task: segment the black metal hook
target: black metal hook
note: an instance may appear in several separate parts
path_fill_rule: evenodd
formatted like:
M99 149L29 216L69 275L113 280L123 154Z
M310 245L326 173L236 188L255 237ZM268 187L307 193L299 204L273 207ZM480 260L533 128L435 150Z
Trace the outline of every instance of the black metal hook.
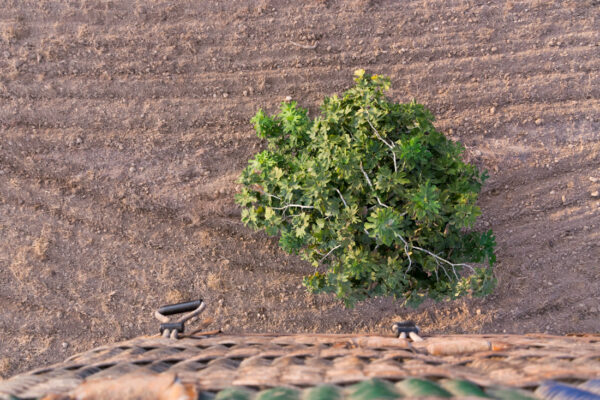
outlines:
M161 306L155 313L155 316L161 323L159 330L163 337L168 338L176 339L178 335L184 332L185 328L185 322L199 315L205 309L205 304L202 299L197 300ZM180 314L183 313L187 313L174 322L171 322L168 317L170 315Z

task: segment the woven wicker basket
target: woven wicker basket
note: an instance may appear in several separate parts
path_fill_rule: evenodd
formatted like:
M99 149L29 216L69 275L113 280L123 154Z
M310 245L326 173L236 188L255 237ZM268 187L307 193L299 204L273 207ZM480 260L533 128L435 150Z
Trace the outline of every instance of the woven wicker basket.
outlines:
M592 397L600 399L600 336L594 335L560 337L544 335L471 335L431 337L419 342L392 337L344 335L250 335L232 336L218 333L174 340L155 337L143 337L99 348L70 357L65 362L0 381L0 398L41 398L49 393L62 394L72 391L83 382L101 382L125 376L161 376L166 373L176 376L182 383L192 385L202 398L268 399L349 398L358 399L433 396L482 396L500 398L554 398L565 390L578 391Z

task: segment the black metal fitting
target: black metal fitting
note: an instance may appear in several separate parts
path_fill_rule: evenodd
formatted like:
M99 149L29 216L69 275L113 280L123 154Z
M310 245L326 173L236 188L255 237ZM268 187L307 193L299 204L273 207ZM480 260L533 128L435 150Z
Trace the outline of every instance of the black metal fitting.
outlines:
M202 303L202 299L198 300L179 303L175 304L165 305L159 308L158 312L164 316L177 314L192 311L199 307Z
M185 328L184 327L184 323L182 322L171 322L169 323L164 323L160 324L160 333L163 334L164 330L168 330L171 331L175 330L180 333L183 333Z
M160 329L161 335L165 338L177 339L179 335L184 333L186 322L196 318L204 310L205 306L204 302L200 299L198 300L161 306L159 309L155 311L154 316L161 322ZM182 313L184 314L175 321L170 321L169 316Z
M420 331L419 329L413 321L406 321L402 322L395 322L392 326L392 330L394 334L398 337L403 333L407 335L411 333L414 333L418 335Z

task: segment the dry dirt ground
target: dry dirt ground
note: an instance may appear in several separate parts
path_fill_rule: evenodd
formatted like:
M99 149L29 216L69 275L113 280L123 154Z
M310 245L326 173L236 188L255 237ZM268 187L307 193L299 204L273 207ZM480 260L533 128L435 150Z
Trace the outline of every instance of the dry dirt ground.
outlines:
M596 0L550 1L387 0L214 1L0 0L0 375L5 376L58 360L90 347L158 331L150 311L162 303L204 297L215 326L230 332L387 332L390 321L413 319L429 334L448 332L600 332L600 86L600 3ZM392 77L391 98L401 102L415 98L435 112L438 127L467 146L467 158L492 174L479 199L484 214L478 226L493 228L497 236L497 290L489 298L425 305L410 311L391 299L373 299L347 311L331 297L307 295L299 283L311 267L279 250L275 240L243 226L233 198L236 178L250 157L263 146L248 121L260 106L271 112L289 94L316 115L321 98L348 88L357 67Z

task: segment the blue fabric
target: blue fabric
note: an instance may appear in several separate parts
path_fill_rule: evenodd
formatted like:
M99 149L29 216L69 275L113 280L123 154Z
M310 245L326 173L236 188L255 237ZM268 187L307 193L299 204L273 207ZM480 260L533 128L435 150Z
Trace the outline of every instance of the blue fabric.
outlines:
M594 379L586 382L578 386L582 389L600 395L600 379Z
M583 389L553 381L549 381L544 383L536 390L536 394L546 400L600 400L600 395L591 392Z

